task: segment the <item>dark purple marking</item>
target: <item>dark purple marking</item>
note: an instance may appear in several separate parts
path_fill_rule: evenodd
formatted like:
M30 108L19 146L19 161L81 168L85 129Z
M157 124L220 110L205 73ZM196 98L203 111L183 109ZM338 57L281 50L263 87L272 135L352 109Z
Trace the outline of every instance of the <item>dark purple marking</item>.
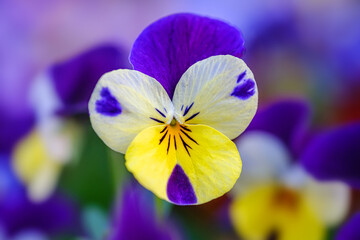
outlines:
M164 123L164 122L155 118L150 117L150 119L159 123Z
M189 111L192 107L194 103L194 101L188 108L188 105L185 109L183 116L185 116Z
M164 114L159 110L156 108L155 109L159 114L165 118L166 117L165 114Z
M100 93L101 99L97 100L95 104L96 105L95 108L98 113L110 116L115 116L121 114L122 110L120 104L116 99L114 96L112 96L108 88L104 87L101 91Z
M167 129L167 126L165 126L162 131L159 132L162 133Z
M168 142L167 153L168 154L171 142L171 134L169 134Z
M246 69L244 72L240 74L237 80L237 84L238 83L244 78L246 74Z
M255 84L253 80L251 79L244 79L246 80L242 80L239 85L236 86L231 94L231 96L234 96L239 98L243 100L245 100L249 98L255 94Z
M200 112L198 112L194 114L185 120L185 122L190 120L196 117Z
M196 204L197 200L195 193L189 179L181 167L182 166L176 165L169 179L167 186L167 195L169 199L169 200L176 204L183 205Z
M183 109L184 105L181 106L181 112Z
M177 149L176 138L174 134L174 145L176 151Z
M164 111L167 113L166 107L165 109L164 107Z
M199 145L196 140L195 140L191 137L184 131L181 129L179 130L184 134L191 140L198 145Z
M186 127L182 125L179 126L186 131L193 132L191 130Z
M161 138L159 142L159 146L160 145L166 136L168 132L168 130L166 130L166 132L164 134Z
M188 145L184 140L180 134L179 132L179 136L183 144L183 145L189 156L190 157L191 157L190 153L188 149L188 148L192 149L191 146Z

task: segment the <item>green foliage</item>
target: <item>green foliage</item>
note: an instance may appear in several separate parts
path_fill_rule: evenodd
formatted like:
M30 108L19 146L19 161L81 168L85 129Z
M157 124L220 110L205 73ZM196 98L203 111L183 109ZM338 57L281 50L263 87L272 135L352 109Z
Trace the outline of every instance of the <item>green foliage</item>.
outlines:
M117 154L118 159L111 159L108 147L101 141L93 130L90 125L87 125L84 136L84 140L80 154L79 159L75 160L66 167L63 172L60 184L60 187L73 198L82 206L91 205L99 206L107 210L111 209L113 202L116 196L116 186L113 173L120 169L114 169L112 162L118 160L119 163L117 167L121 168L125 168L121 154ZM118 176L115 180L120 180Z

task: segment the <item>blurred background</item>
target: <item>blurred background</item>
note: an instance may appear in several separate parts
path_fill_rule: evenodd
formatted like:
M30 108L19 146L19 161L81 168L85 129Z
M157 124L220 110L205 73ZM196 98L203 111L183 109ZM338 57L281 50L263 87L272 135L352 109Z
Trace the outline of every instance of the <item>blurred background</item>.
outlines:
M0 3L0 239L227 239L353 239L341 236L347 226L360 209L360 119L360 2L355 0L289 0L253 1L231 0L224 1L204 0L153 1L137 0L36 0L32 1L6 0ZM90 94L100 76L107 71L120 68L131 68L128 58L133 42L145 27L162 17L178 12L189 12L219 19L239 28L244 37L246 50L243 58L255 75L259 91L259 111L248 130L236 140L243 162L243 173L232 191L224 196L203 205L187 207L174 206L157 198L137 183L125 168L123 155L112 151L104 145L91 128L86 108ZM301 210L302 199L311 199L307 210ZM337 171L336 163L341 160L342 164ZM330 166L322 173L323 166ZM314 155L320 162L315 164ZM268 209L280 209L273 212Z

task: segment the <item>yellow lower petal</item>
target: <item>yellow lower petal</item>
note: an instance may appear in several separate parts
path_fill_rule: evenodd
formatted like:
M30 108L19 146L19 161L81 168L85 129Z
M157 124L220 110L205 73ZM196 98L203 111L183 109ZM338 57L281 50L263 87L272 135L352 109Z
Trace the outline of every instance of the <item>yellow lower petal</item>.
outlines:
M59 161L55 161L49 154L46 149L44 142L38 132L34 130L21 141L18 144L15 149L13 156L13 164L15 172L22 182L28 187L29 193L29 197L34 201L41 201L47 198L53 191L57 181L62 165Z
M216 130L210 127L202 125L180 125L177 123L173 125L164 125L148 128L139 133L128 148L126 155L126 166L134 175L141 184L153 192L159 197L177 204L187 205L190 204L199 204L207 202L224 194L232 188L239 176L241 171L241 162L239 154L234 143L224 135Z
M316 217L315 213L300 194L294 191L275 185L269 185L254 189L246 194L238 196L232 204L230 208L230 216L236 231L245 239L250 240L266 240L271 236L276 235L276 239L281 240L320 240L324 239L325 233L325 228L323 223Z

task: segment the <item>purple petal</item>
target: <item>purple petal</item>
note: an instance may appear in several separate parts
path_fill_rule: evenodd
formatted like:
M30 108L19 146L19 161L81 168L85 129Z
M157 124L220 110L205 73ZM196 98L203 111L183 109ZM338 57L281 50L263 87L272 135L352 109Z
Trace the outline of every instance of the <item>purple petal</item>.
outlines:
M340 229L336 237L336 240L359 240L360 238L360 212L358 212Z
M75 231L78 222L75 213L75 209L71 202L66 199L56 195L42 203L33 203L27 198L25 189L24 188L15 176L10 166L10 162L3 155L0 158L0 210L0 221L10 235L22 230L27 229L36 229L49 234L59 233L65 231Z
M3 153L7 153L7 154L11 153L13 148L19 139L28 133L35 122L35 117L33 112L29 109L30 110L25 110L20 114L16 114L14 115L9 112L5 111L5 110L1 112L0 125L0 152Z
M241 57L244 50L244 40L239 30L221 21L191 14L175 14L161 19L148 26L140 35L135 42L131 51L130 60L135 70L140 71L158 80L163 86L171 98L172 98L176 85L183 74L190 66L199 61L215 55L224 55L229 54L237 57Z
M153 196L147 191L136 184L126 186L122 194L122 200L116 210L116 214L110 239L112 240L129 239L149 240L153 239L164 240L170 240L171 238L169 231L157 223L154 208Z
M76 112L83 112L87 111L87 104L91 94L97 82L104 73L117 69L126 67L122 52L117 47L111 46L102 46L93 49L65 62L53 66L51 70L56 90L64 104L66 108L59 110L63 113Z
M310 109L308 105L305 101L298 99L290 99L278 101L258 111L248 128L247 131L252 130L261 130L266 131L278 137L292 150L295 155L299 153L302 149L303 139L304 139L310 117Z
M358 188L360 188L360 129L360 123L350 125L342 126L317 135L311 141L301 157L301 162L307 171L311 173L315 177L322 180L341 180L346 182L352 186Z

